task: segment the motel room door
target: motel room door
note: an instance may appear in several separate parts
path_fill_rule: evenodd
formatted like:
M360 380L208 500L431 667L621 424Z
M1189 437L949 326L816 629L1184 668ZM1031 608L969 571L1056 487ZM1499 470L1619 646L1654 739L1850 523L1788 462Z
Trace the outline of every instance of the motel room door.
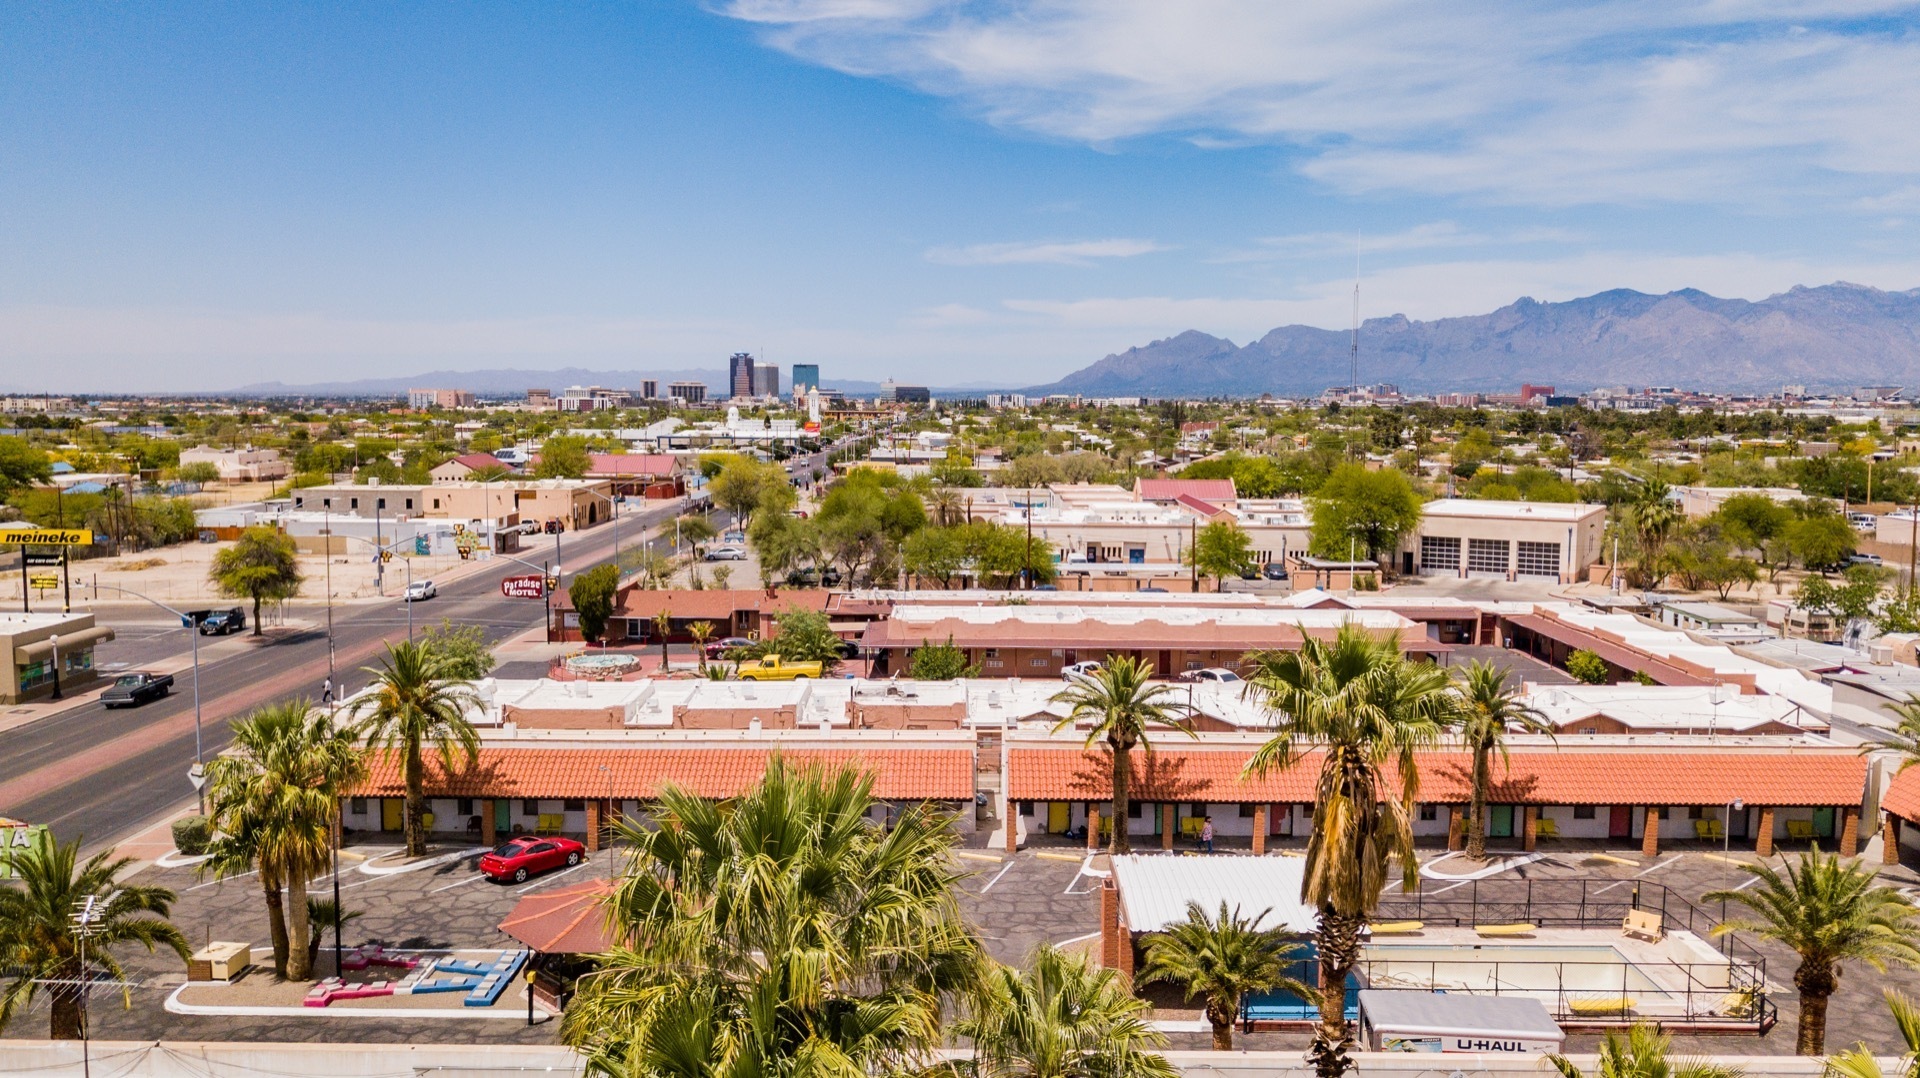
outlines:
M1488 838L1512 838L1514 833L1514 806L1509 804L1488 805Z
M1618 839L1631 838L1632 807L1625 805L1610 806L1609 829L1609 838Z
M404 800L399 798L383 798L381 802L382 831L397 832L404 829Z
M1070 805L1066 802L1048 802L1048 818L1047 833L1058 834L1066 832L1070 825Z

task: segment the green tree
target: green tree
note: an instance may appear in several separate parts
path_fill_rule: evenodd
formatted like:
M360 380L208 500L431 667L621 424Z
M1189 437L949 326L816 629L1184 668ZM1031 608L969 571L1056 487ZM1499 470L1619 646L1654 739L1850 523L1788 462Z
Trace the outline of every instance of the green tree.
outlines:
M198 461L178 467L176 477L180 482L204 484L218 481L220 477L218 467L210 461Z
M975 984L982 955L958 904L951 817L923 805L901 809L885 827L873 820L872 777L855 770L796 769L774 755L760 784L725 805L674 787L663 790L647 824L617 822L618 846L630 851L607 909L613 947L580 982L563 1018L562 1040L584 1053L592 1071L609 1076L899 1074L931 1066L941 1041L940 1015Z
M716 506L736 514L744 527L749 529L760 514L784 514L794 503L793 490L784 470L777 465L738 456L723 457L719 471L712 478L707 488Z
M325 935L337 928L343 932L348 924L363 917L365 912L342 907L329 898L309 896L306 903L311 934L308 944L308 965L310 970L316 960Z
M612 564L601 564L575 575L568 589L569 600L577 615L582 636L590 643L599 643L604 637L608 619L614 610L619 580L619 570Z
M583 437L569 435L549 437L542 443L533 475L537 478L582 478L591 467L590 443Z
M457 661L412 642L389 644L379 667L366 670L375 676L366 693L356 698L348 713L359 722L368 747L398 756L406 792L405 825L408 856L417 857L425 853L425 753L430 749L439 756L444 770L449 773L478 757L479 737L466 715L481 704L470 681L458 676Z
M1903 893L1877 882L1873 870L1820 852L1816 847L1782 872L1764 863L1739 866L1760 884L1750 890L1722 890L1705 894L1703 901L1730 903L1743 907L1749 915L1731 917L1712 929L1715 936L1745 930L1792 950L1801 958L1793 978L1799 999L1796 1052L1817 1057L1824 1049L1828 1002L1838 987L1844 962L1862 962L1884 975L1891 964L1920 968L1916 936L1920 934L1920 911Z
M22 490L50 482L52 475L52 459L45 451L35 446L24 437L9 435L0 437L0 501Z
M902 550L903 565L909 574L922 580L937 581L943 589L952 586L954 578L967 563L967 553L964 546L962 528L938 526L920 529L907 539Z
M1710 518L1717 523L1723 535L1737 548L1752 551L1765 558L1770 543L1781 536L1792 520L1788 509L1772 498L1761 494L1737 494L1727 498Z
M699 558L703 546L714 539L718 533L712 521L705 514L689 513L675 519L673 532L678 542L686 544L694 558Z
M1678 505L1672 500L1670 487L1659 479L1650 479L1642 485L1637 495L1625 508L1625 522L1634 539L1639 554L1636 564L1636 575L1643 586L1657 588L1666 576L1664 556L1667 540L1684 518Z
M1304 954L1304 947L1295 944L1284 927L1260 928L1270 909L1249 918L1223 901L1215 918L1196 902L1188 901L1187 919L1149 940L1140 983L1169 982L1183 986L1186 999L1204 998L1204 1014L1212 1029L1214 1050L1232 1051L1232 1031L1246 996L1281 988L1309 1001L1317 997L1314 989L1287 975L1286 968Z
M931 643L925 640L911 654L907 677L925 681L947 681L980 676L979 666L970 662L965 651L955 646L951 634L944 643Z
M1566 671L1582 684L1599 685L1608 683L1611 677L1611 671L1606 661L1594 652L1584 649L1578 649L1568 655L1565 664Z
M267 524L246 528L232 546L217 552L208 574L223 595L251 600L253 615L253 635L261 635L260 613L263 601L283 601L297 595L303 578L298 566L296 546L291 538Z
M832 672L841 662L842 640L832 629L827 615L819 611L790 607L776 612L777 627L774 633L750 649L741 650L756 657L768 654L777 654L788 660L804 662L821 662L824 672Z
M1556 1054L1548 1055L1548 1061L1563 1078L1740 1078L1744 1073L1740 1068L1711 1063L1704 1060L1671 1057L1671 1037L1648 1024L1636 1024L1626 1035L1612 1030L1605 1034L1598 1053L1598 1064L1591 1076L1586 1075L1567 1057Z
M1229 521L1213 521L1199 529L1185 560L1200 573L1216 579L1216 591L1223 590L1225 576L1237 576L1254 566L1250 539L1244 531Z
M1180 1072L1155 1051L1166 1042L1150 1023L1148 1003L1133 996L1124 980L1113 970L1096 967L1084 957L1073 957L1047 943L1034 950L1024 970L998 965L988 973L967 1017L957 1024L955 1031L972 1042L975 1052L971 1072L978 1078L1173 1078Z
M1787 542L1794 555L1808 568L1823 573L1844 562L1856 549L1857 535L1846 519L1834 511L1799 518L1790 524L1787 533Z
M1465 856L1474 861L1486 861L1486 810L1491 792L1491 758L1497 751L1504 765L1510 760L1505 738L1509 732L1551 734L1552 728L1540 711L1523 702L1521 693L1508 687L1506 670L1490 662L1473 661L1466 667L1458 685L1462 703L1457 732L1473 758Z
M1397 635L1377 640L1358 625L1345 624L1330 642L1308 637L1298 650L1258 651L1249 656L1248 692L1267 709L1278 732L1255 752L1246 769L1250 775L1299 766L1316 753L1321 761L1314 807L1315 828L1306 851L1301 899L1319 912L1318 950L1321 1019L1308 1057L1320 1075L1335 1078L1350 1069L1351 1033L1343 1009L1347 978L1359 958L1362 934L1397 863L1407 891L1418 887L1418 862L1413 844L1412 819L1420 795L1416 752L1434 746L1457 715L1458 701L1445 672L1429 664L1410 663L1402 656ZM1388 783L1387 769L1396 772L1398 790Z
M18 885L0 889L0 976L7 979L0 993L0 1031L28 1008L43 990L51 996L51 1038L76 1040L83 1035L80 942L74 914L89 899L96 903L86 942L87 969L105 972L110 980L123 981L126 977L114 950L134 942L152 952L165 945L185 962L191 950L183 934L167 920L177 895L164 888L116 882L132 863L132 858L116 858L112 849L79 863L79 840L59 845L46 830L39 831L28 848L14 852L13 863ZM130 1007L130 990L122 990Z
M1378 561L1383 551L1390 553L1417 527L1421 514L1421 501L1405 474L1395 469L1369 470L1357 463L1339 465L1309 501L1312 521L1311 542L1315 555L1343 560L1348 557L1350 540L1356 541L1365 558Z
M256 871L265 893L276 973L293 980L310 980L312 952L306 885L327 868L340 801L365 774L365 764L352 731L334 723L331 716L303 700L263 708L233 724L233 747L207 766L213 823L218 832L205 867L223 877Z
M698 666L701 676L706 676L708 668L706 646L718 629L712 621L700 620L692 623L688 626L688 632L693 642L698 660ZM666 668L663 662L663 673Z
M1156 728L1177 729L1191 737L1198 737L1184 722L1183 707L1174 701L1175 689L1167 683L1151 683L1154 665L1128 656L1109 656L1098 672L1073 676L1068 686L1052 696L1050 701L1067 705L1069 713L1055 727L1056 732L1085 723L1087 747L1104 741L1111 762L1111 853L1129 853L1130 845L1126 830L1129 817L1132 752L1137 746L1152 752L1152 734ZM1097 828L1097 821L1089 818L1087 827Z
M1891 1012L1905 1049L1898 1061L1897 1069L1888 1071L1882 1067L1870 1048L1863 1042L1853 1049L1841 1051L1828 1057L1826 1074L1832 1078L1920 1078L1920 1008L1908 997L1895 989L1883 989L1883 996Z
M497 663L483 626L472 624L456 626L446 618L438 625L428 626L421 632L420 643L424 649L446 658L448 662L448 676L467 681L477 681L489 675Z

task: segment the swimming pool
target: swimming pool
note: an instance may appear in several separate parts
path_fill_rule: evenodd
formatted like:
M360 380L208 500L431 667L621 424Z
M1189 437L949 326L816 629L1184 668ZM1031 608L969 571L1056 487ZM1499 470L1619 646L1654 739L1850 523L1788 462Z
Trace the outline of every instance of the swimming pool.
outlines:
M1662 987L1613 946L1534 946L1510 944L1391 944L1368 946L1363 953L1362 970L1371 986L1438 989L1472 992L1511 991L1545 991L1658 993Z

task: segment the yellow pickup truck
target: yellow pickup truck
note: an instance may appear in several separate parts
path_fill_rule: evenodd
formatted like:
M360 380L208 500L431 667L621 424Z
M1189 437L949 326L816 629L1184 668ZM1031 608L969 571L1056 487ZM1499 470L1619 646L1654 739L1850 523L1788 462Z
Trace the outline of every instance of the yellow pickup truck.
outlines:
M778 655L768 655L757 659L747 660L742 663L738 675L741 680L770 681L786 681L822 677L823 667L822 662L786 662Z

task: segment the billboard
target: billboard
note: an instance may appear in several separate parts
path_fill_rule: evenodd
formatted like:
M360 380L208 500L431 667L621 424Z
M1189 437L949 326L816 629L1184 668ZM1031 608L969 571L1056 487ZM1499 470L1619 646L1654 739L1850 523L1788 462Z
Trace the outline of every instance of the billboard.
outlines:
M543 599L547 595L545 579L539 575L521 575L502 578L500 587L502 595L509 598Z

